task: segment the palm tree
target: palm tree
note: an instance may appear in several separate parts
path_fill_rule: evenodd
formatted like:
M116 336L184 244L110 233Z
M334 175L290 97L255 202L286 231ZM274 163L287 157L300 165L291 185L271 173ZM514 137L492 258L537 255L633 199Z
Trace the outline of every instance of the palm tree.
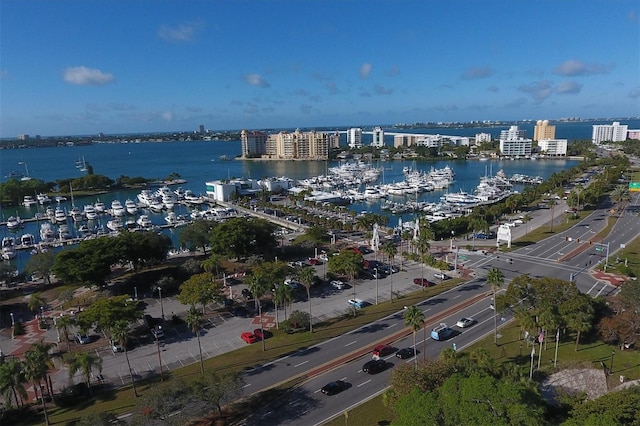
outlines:
M75 324L75 320L72 316L68 315L63 315L56 318L55 321L55 325L58 330L62 330L64 339L65 339L67 346L67 351L71 353L71 349L69 335L69 328Z
M101 374L102 370L102 358L95 356L88 352L67 353L66 359L69 369L69 377L72 378L79 370L81 373L84 381L90 394L92 394L90 379L93 370L97 369Z
M390 272L389 276L390 280L390 301L393 302L393 262L398 251L396 246L392 241L388 241L383 244L381 249L382 253L387 256L388 261L390 266Z
M625 185L617 185L613 190L610 195L611 200L618 205L618 211L622 203L630 200L630 195L628 189Z
M484 219L480 217L473 217L469 222L468 229L472 231L473 243L472 250L475 251L475 238L477 231L485 231L489 227L488 222Z
M413 243L420 254L421 272L421 277L424 281L424 256L428 251L430 247L430 243L429 243L427 238L420 233L417 240L413 240ZM423 285L422 289L425 290L425 288Z
M189 310L186 317L186 322L192 331L196 334L198 342L200 357L200 365L201 373L204 374L204 366L203 361L201 344L200 337L200 332L202 327L203 319L203 315L196 307L192 305Z
M492 268L489 272L487 276L487 283L491 285L493 293L494 320L494 344L497 344L497 315L496 294L499 289L503 286L504 282L504 274L500 270L496 268Z
M304 286L306 290L308 299L309 316L310 328L310 332L313 333L313 319L312 317L311 306L310 289L313 282L314 276L314 269L307 267L309 268L304 268L298 272L298 277L301 282Z
M37 400L38 391L41 387L42 380L49 387L48 378L48 370L53 367L53 363L48 351L52 348L53 344L42 342L32 344L30 348L25 353L24 368L25 378L33 383L34 393ZM49 426L49 421L45 396L41 395L42 406L45 419L45 424ZM52 394L51 390L49 389L49 394Z
M424 312L415 305L411 305L405 312L403 316L405 324L406 325L412 328L413 334L414 346L414 365L417 369L417 359L416 338L416 334L422 327L424 323L425 317Z
M404 229L403 231L402 229L401 237L402 241L406 241L407 243L407 250L406 248L407 253L409 252L410 242L413 236L412 232L410 230L406 229ZM404 258L401 258L401 262L403 259ZM401 267L403 266L401 263Z
M15 401L16 407L22 405L27 397L27 393L24 386L25 378L23 371L22 364L18 359L12 359L0 364L0 392L3 396L4 399L10 406L12 397Z
M287 318L287 306L290 305L293 299L293 290L290 286L286 285L277 285L274 292L273 299L276 306L276 325L278 328L278 305L282 305L284 311L285 321Z
M127 321L121 320L115 323L111 331L112 335L112 339L118 342L124 351L128 367L132 385L134 396L138 397L137 391L135 383L135 379L128 355L127 342L130 331L129 330L129 325Z
M28 302L28 308L31 312L36 313L43 307L47 305L47 300L43 297L41 292L36 292L31 295Z
M269 291L270 287L270 283L261 275L255 273L249 277L248 285L251 292L254 296L256 300L259 312L260 324L261 331L263 331L263 326L261 304L260 298ZM262 343L262 350L266 352L265 339L261 339Z

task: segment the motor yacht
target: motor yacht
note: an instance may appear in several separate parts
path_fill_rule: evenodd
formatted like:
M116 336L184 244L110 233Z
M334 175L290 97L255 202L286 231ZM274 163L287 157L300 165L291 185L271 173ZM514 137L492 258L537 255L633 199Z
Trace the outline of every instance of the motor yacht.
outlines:
M125 215L126 211L122 204L119 200L113 200L111 204L111 213L113 216L120 217Z
M67 220L67 214L61 207L57 206L54 213L54 218L57 223L65 223Z
M151 206L152 203L157 200L157 198L154 193L153 191L146 189L141 191L141 193L137 195L138 202L140 202L143 206L147 207Z
M13 259L16 255L15 242L15 237L3 237L1 245L1 255L4 260L9 260Z
M143 229L149 229L149 228L153 227L153 225L148 215L140 215L136 222L138 226L139 226Z
M24 234L20 237L20 244L24 247L32 247L35 243L35 237L33 234L28 233Z
M38 202L34 197L29 195L25 195L23 201L23 203L24 207L29 208L32 206L36 205L39 203Z
M9 230L14 230L19 228L23 226L23 222L20 218L19 216L12 216L7 219L6 225Z
M93 205L97 214L103 213L106 211L106 207L104 203L99 200Z
M36 198L39 204L41 205L48 204L52 202L51 198L46 194L42 193L40 193L36 195Z
M40 227L40 238L41 242L46 242L44 243L52 242L55 238L55 233L51 224L49 223L43 223Z
M110 230L114 232L117 232L122 230L123 229L123 225L122 220L118 217L114 217L113 219L108 221L106 227Z
M80 222L84 220L84 216L83 212L79 207L73 206L71 210L70 209L70 214L74 222Z
M60 225L58 229L58 236L60 240L64 241L72 238L72 234L71 233L68 225L64 224L65 225Z
M129 215L137 215L138 211L138 208L136 204L133 200L129 199L128 198L125 202L125 206L126 210Z
M98 215L95 206L94 206L90 204L88 204L83 207L84 212L85 217L86 215L87 220L93 220L97 219Z

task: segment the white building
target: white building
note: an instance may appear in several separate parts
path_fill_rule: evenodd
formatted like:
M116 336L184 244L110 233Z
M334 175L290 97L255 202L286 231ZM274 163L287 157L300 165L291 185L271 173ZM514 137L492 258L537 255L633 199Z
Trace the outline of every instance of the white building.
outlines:
M517 126L513 125L515 126L510 126L510 128L501 131L499 140L500 139L501 141L506 140L513 140L524 139L526 134L525 130L520 130Z
M543 154L550 156L566 156L567 152L567 139L544 139L538 141L538 146Z
M381 148L385 146L384 139L384 130L380 127L375 127L373 130L373 139L371 145L372 147Z
M491 142L492 138L490 133L479 133L475 135L475 144L477 145L483 143Z
M613 122L612 125L593 125L592 143L596 144L600 144L604 142L621 142L627 140L627 135L628 125L622 125L618 122Z
M235 179L231 180L219 180L206 182L206 195L210 198L212 198L217 201L229 201L231 195L235 193L240 196L247 195L252 195L258 193L263 190L262 186L256 180L246 179Z
M362 135L363 133L361 128L350 128L347 132L347 142L348 146L352 149L357 148L363 148L362 139Z
M512 126L507 130L502 130L500 136L500 151L503 156L514 157L525 157L531 155L533 143L531 139L525 139L525 130L519 130L517 126Z

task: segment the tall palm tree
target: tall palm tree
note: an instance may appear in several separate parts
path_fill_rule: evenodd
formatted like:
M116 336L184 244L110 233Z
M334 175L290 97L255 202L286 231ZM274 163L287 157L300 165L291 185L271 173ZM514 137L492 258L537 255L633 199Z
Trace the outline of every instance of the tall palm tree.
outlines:
M260 324L261 331L264 331L263 326L261 304L260 298L266 294L270 288L270 284L268 280L263 276L259 274L254 274L249 277L248 283L249 289L254 296L256 300L259 312ZM261 339L262 343L262 347L263 351L266 351L265 339ZM264 335L264 332L261 334Z
M420 254L421 272L421 277L424 281L424 259L425 253L427 253L430 247L430 243L429 243L427 238L421 234L417 240L413 240L413 243ZM423 285L422 289L425 290L425 288Z
M613 190L610 195L611 200L618 205L617 207L619 211L621 203L631 200L630 199L630 195L628 189L625 185L617 185Z
M284 285L279 285L275 287L275 291L273 297L274 302L276 306L276 324L278 327L278 306L280 305L284 308L284 312L285 320L287 319L287 306L290 305L293 299L293 290L290 286Z
M494 321L494 344L497 344L497 315L496 294L499 289L504 285L504 274L500 270L496 268L492 268L489 272L486 279L488 284L490 284L493 292Z
M43 307L47 305L47 301L43 296L41 292L37 292L32 294L29 298L28 305L27 305L29 310L34 313L38 313L41 309Z
M202 330L203 317L202 313L192 305L189 310L186 317L186 322L190 329L196 334L199 348L200 358L200 364L201 374L204 374L204 368L200 336L201 328Z
M63 332L63 336L66 342L67 346L67 352L71 352L71 349L69 335L69 328L75 324L75 320L72 316L68 315L63 315L55 319L55 325L58 330Z
M390 241L386 241L383 245L381 249L382 253L387 256L388 261L390 266L390 272L389 276L390 280L390 301L393 302L393 262L398 250L395 244Z
M414 348L414 365L417 369L417 358L416 337L416 333L421 329L424 324L425 318L424 312L415 305L411 305L405 312L403 316L405 324L411 328L413 332Z
M472 218L469 222L468 229L472 231L473 243L472 250L475 251L475 236L478 231L485 231L489 227L488 223L485 219L476 216Z
M27 393L24 384L26 380L23 371L22 363L17 359L12 359L0 364L0 392L5 400L11 405L12 396L15 401L16 407L23 405L24 401L27 397Z
M125 354L126 361L128 366L134 397L138 397L133 371L131 367L130 361L128 356L127 341L130 333L129 329L129 325L127 321L121 320L115 323L111 331L112 335L112 339L118 342L123 349Z
M49 351L54 345L41 341L38 343L34 343L25 353L24 368L25 378L33 383L34 393L37 399L38 392L41 388L42 380L49 388L48 377L48 373L49 369L53 368L53 363ZM41 399L45 420L45 424L48 426L49 422L45 396L41 394ZM48 393L52 395L50 388Z
M102 370L102 358L95 356L89 352L68 353L65 358L69 368L69 377L72 378L79 370L81 373L84 381L90 394L92 394L90 379L93 370L97 369L101 374Z
M310 332L313 333L313 321L311 309L311 303L310 292L311 286L313 282L314 276L314 269L308 267L300 270L298 274L298 278L304 286L306 290L308 299L309 318L310 326Z

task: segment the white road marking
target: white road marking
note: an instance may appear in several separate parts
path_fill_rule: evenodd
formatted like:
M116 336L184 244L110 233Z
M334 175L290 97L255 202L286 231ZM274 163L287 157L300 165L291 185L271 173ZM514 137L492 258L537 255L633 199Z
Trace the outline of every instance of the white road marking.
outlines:
M344 345L345 347L348 346L352 345L356 343L357 343L357 341L353 341L349 343Z
M371 380L371 379L368 380L358 385L357 387L360 387L372 381Z
M294 365L294 367L298 367L303 365L309 362L308 360L306 361L305 361L301 363Z

